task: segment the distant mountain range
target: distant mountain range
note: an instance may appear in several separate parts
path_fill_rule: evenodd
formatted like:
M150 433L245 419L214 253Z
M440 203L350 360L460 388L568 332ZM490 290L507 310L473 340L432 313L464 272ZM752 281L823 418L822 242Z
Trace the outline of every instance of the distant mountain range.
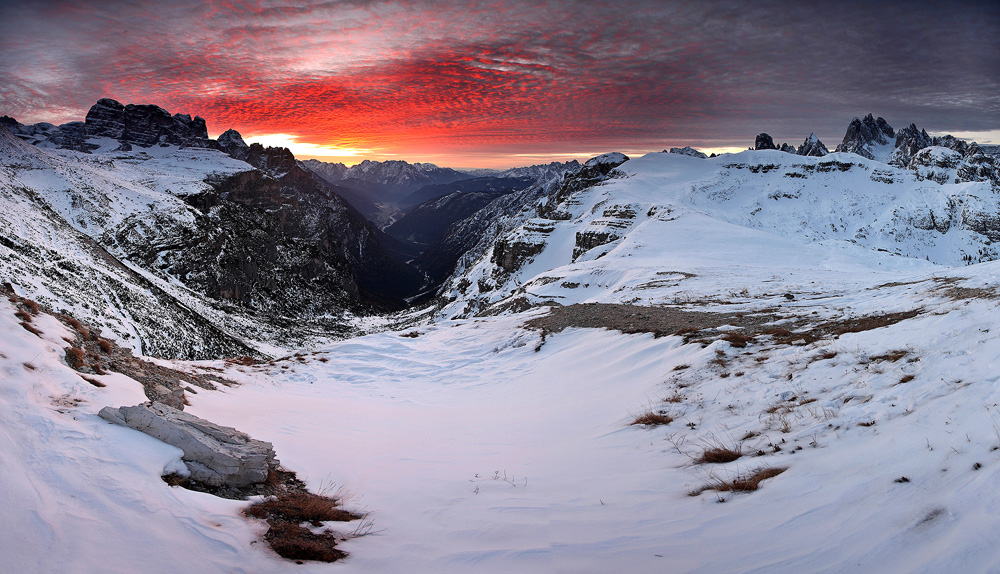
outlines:
M709 159L693 148L671 148L663 158L684 157L685 193L666 202L594 204L592 213L579 211L585 196L634 173L618 166L657 166L659 160L631 161L621 153L602 154L582 165L575 161L503 170L459 171L421 163L365 161L353 167L310 160L299 162L289 150L247 143L232 129L211 140L203 119L106 99L96 102L82 123L24 125L6 116L0 118L0 208L10 215L0 223L0 277L21 293L81 316L142 353L192 358L261 352L268 347L351 330L354 316L397 310L432 298L455 314L473 314L510 303L539 264L529 266L541 254L572 265L604 253L668 210L697 209L720 221L816 238L826 238L948 264L997 259L992 243L1000 240L1000 215L992 196L1000 184L996 147L981 146L948 136L932 137L912 124L897 132L883 118L855 118L833 154L812 134L796 149L763 133L756 137L755 151ZM732 200L737 189L759 190L761 197ZM164 334L163 324L176 325L176 335ZM840 202L866 207L843 211Z

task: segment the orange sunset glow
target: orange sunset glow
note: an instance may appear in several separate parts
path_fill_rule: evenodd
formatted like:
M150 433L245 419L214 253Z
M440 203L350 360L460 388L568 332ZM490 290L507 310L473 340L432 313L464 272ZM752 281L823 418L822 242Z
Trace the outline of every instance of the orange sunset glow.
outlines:
M907 50L879 50L874 39L890 35L895 43L919 43L911 28L926 19L917 5L887 27L880 17L848 19L833 7L715 2L579 2L546 0L530 2L368 2L186 1L161 4L147 2L3 2L3 22L13 23L0 38L3 54L0 111L23 122L80 120L97 98L110 97L125 103L155 103L173 112L204 116L212 136L234 127L249 141L279 142L301 156L354 163L363 159L403 159L469 167L509 167L520 162L580 158L613 149L641 152L686 145L721 151L745 148L765 127L778 139L798 141L811 130L832 141L847 117L873 109L888 117L921 117L930 130L998 129L995 76L983 68L997 57L960 60L928 70L895 60ZM962 22L964 41L997 47L987 23ZM959 39L934 38L934 53L946 58ZM948 96L936 95L931 85L946 85ZM840 42L845 34L873 40ZM942 27L959 15L941 14Z

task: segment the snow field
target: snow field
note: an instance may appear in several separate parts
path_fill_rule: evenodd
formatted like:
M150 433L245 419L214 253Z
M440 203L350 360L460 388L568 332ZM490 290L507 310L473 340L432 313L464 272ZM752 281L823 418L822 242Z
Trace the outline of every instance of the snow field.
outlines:
M626 564L636 572L904 572L987 571L1000 557L987 540L1000 533L988 504L997 497L990 487L1000 466L1000 410L995 375L997 301L987 299L953 300L941 297L932 280L922 285L886 287L890 293L845 295L826 314L851 306L872 314L891 297L899 307L924 307L924 314L889 327L804 346L768 344L766 336L742 350L724 342L682 345L679 338L573 329L549 336L537 353L538 334L518 328L526 316L442 323L420 329L415 339L388 332L335 344L300 362L245 370L242 387L194 397L191 412L274 442L280 458L314 486L335 482L353 494L355 507L370 511L376 533L344 544L352 556L338 568L347 571L466 572L607 572ZM730 479L761 467L788 467L754 493L689 493L721 479ZM723 465L695 464L702 450L719 444L739 448L745 456ZM650 429L628 425L633 416L647 408L669 412L674 422ZM981 266L980 281L994 274L994 266Z

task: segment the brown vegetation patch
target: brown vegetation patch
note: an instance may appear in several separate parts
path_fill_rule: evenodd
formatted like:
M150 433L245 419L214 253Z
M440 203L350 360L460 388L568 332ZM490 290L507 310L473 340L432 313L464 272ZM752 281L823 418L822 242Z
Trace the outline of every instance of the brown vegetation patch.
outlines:
M278 518L285 521L299 523L304 522L349 521L361 518L361 516L340 508L340 500L304 491L297 492L285 492L271 499L256 503L245 510L245 514L254 518L269 519Z
M82 376L83 380L96 387L102 388L107 386L106 384L100 381L93 378L89 377Z
M26 321L21 321L20 324L24 329L33 334L39 336L44 333L33 326L30 322Z
M49 308L15 294L11 285L7 283L0 285L0 290L17 308L16 312L22 319L21 326L38 336L42 333L31 325L31 318L42 313L55 317L73 331L73 335L62 338L70 345L65 351L66 363L82 374L105 374L110 371L121 373L141 383L148 398L182 410L185 403L183 387L188 384L208 389L214 389L216 384L231 386L236 383L215 375L203 373L191 374L162 366L134 356L131 349L118 346L114 341L101 337L99 329L93 328L68 315L54 312Z
M244 510L245 516L266 520L270 527L263 537L275 552L285 558L293 560L311 560L331 562L347 557L347 553L337 548L338 538L332 531L315 532L301 525L306 522L318 528L328 521L346 522L362 518L363 516L340 508L342 502L336 498L308 492L302 488L282 489L273 497L252 505ZM293 473L284 470L300 485ZM282 480L276 477L272 482Z
M922 310L911 310L902 312L865 316L828 323L825 326L830 332L837 336L849 333L856 333L890 326L911 318L915 317L922 313Z
M953 300L988 299L988 300L1000 298L1000 295L995 288L972 288L952 286L950 287L936 289L944 296Z
M825 350L813 357L812 361L827 360L835 358L837 356L838 352L834 350Z
M730 332L723 336L723 340L729 342L733 347L744 348L755 339L753 336L737 332Z
M667 414L660 412L654 412L651 410L647 410L635 417L629 425L638 425L651 426L666 425L673 421L673 418Z
M718 464L731 462L741 458L743 453L739 449L720 446L716 446L704 450L703 454L694 462L698 463L703 463Z
M915 375L910 374L906 374L901 377L898 383L899 384L904 384L909 382L915 379Z
M263 537L275 552L284 558L297 561L310 560L326 562L332 562L345 558L347 553L336 548L337 538L330 532L315 533L300 525L286 522L278 522L271 525Z
M870 360L875 362L882 361L896 362L904 357L909 353L905 350L893 350L881 355L871 356Z
M759 489L761 482L779 475L787 470L787 467L763 467L747 474L741 475L729 480L725 480L720 478L715 480L711 483L689 493L692 496L697 496L707 490L714 490L722 492L751 492Z

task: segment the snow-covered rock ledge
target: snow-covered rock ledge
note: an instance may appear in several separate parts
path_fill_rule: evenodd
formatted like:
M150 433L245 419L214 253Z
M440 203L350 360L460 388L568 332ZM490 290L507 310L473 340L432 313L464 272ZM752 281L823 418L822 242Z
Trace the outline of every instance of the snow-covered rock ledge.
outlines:
M119 408L105 407L98 413L101 417L113 423L133 428L183 450L184 454L182 458L190 472L190 479L211 486L245 487L264 482L270 470L279 466L271 443L257 440L231 427L225 427L157 402Z

